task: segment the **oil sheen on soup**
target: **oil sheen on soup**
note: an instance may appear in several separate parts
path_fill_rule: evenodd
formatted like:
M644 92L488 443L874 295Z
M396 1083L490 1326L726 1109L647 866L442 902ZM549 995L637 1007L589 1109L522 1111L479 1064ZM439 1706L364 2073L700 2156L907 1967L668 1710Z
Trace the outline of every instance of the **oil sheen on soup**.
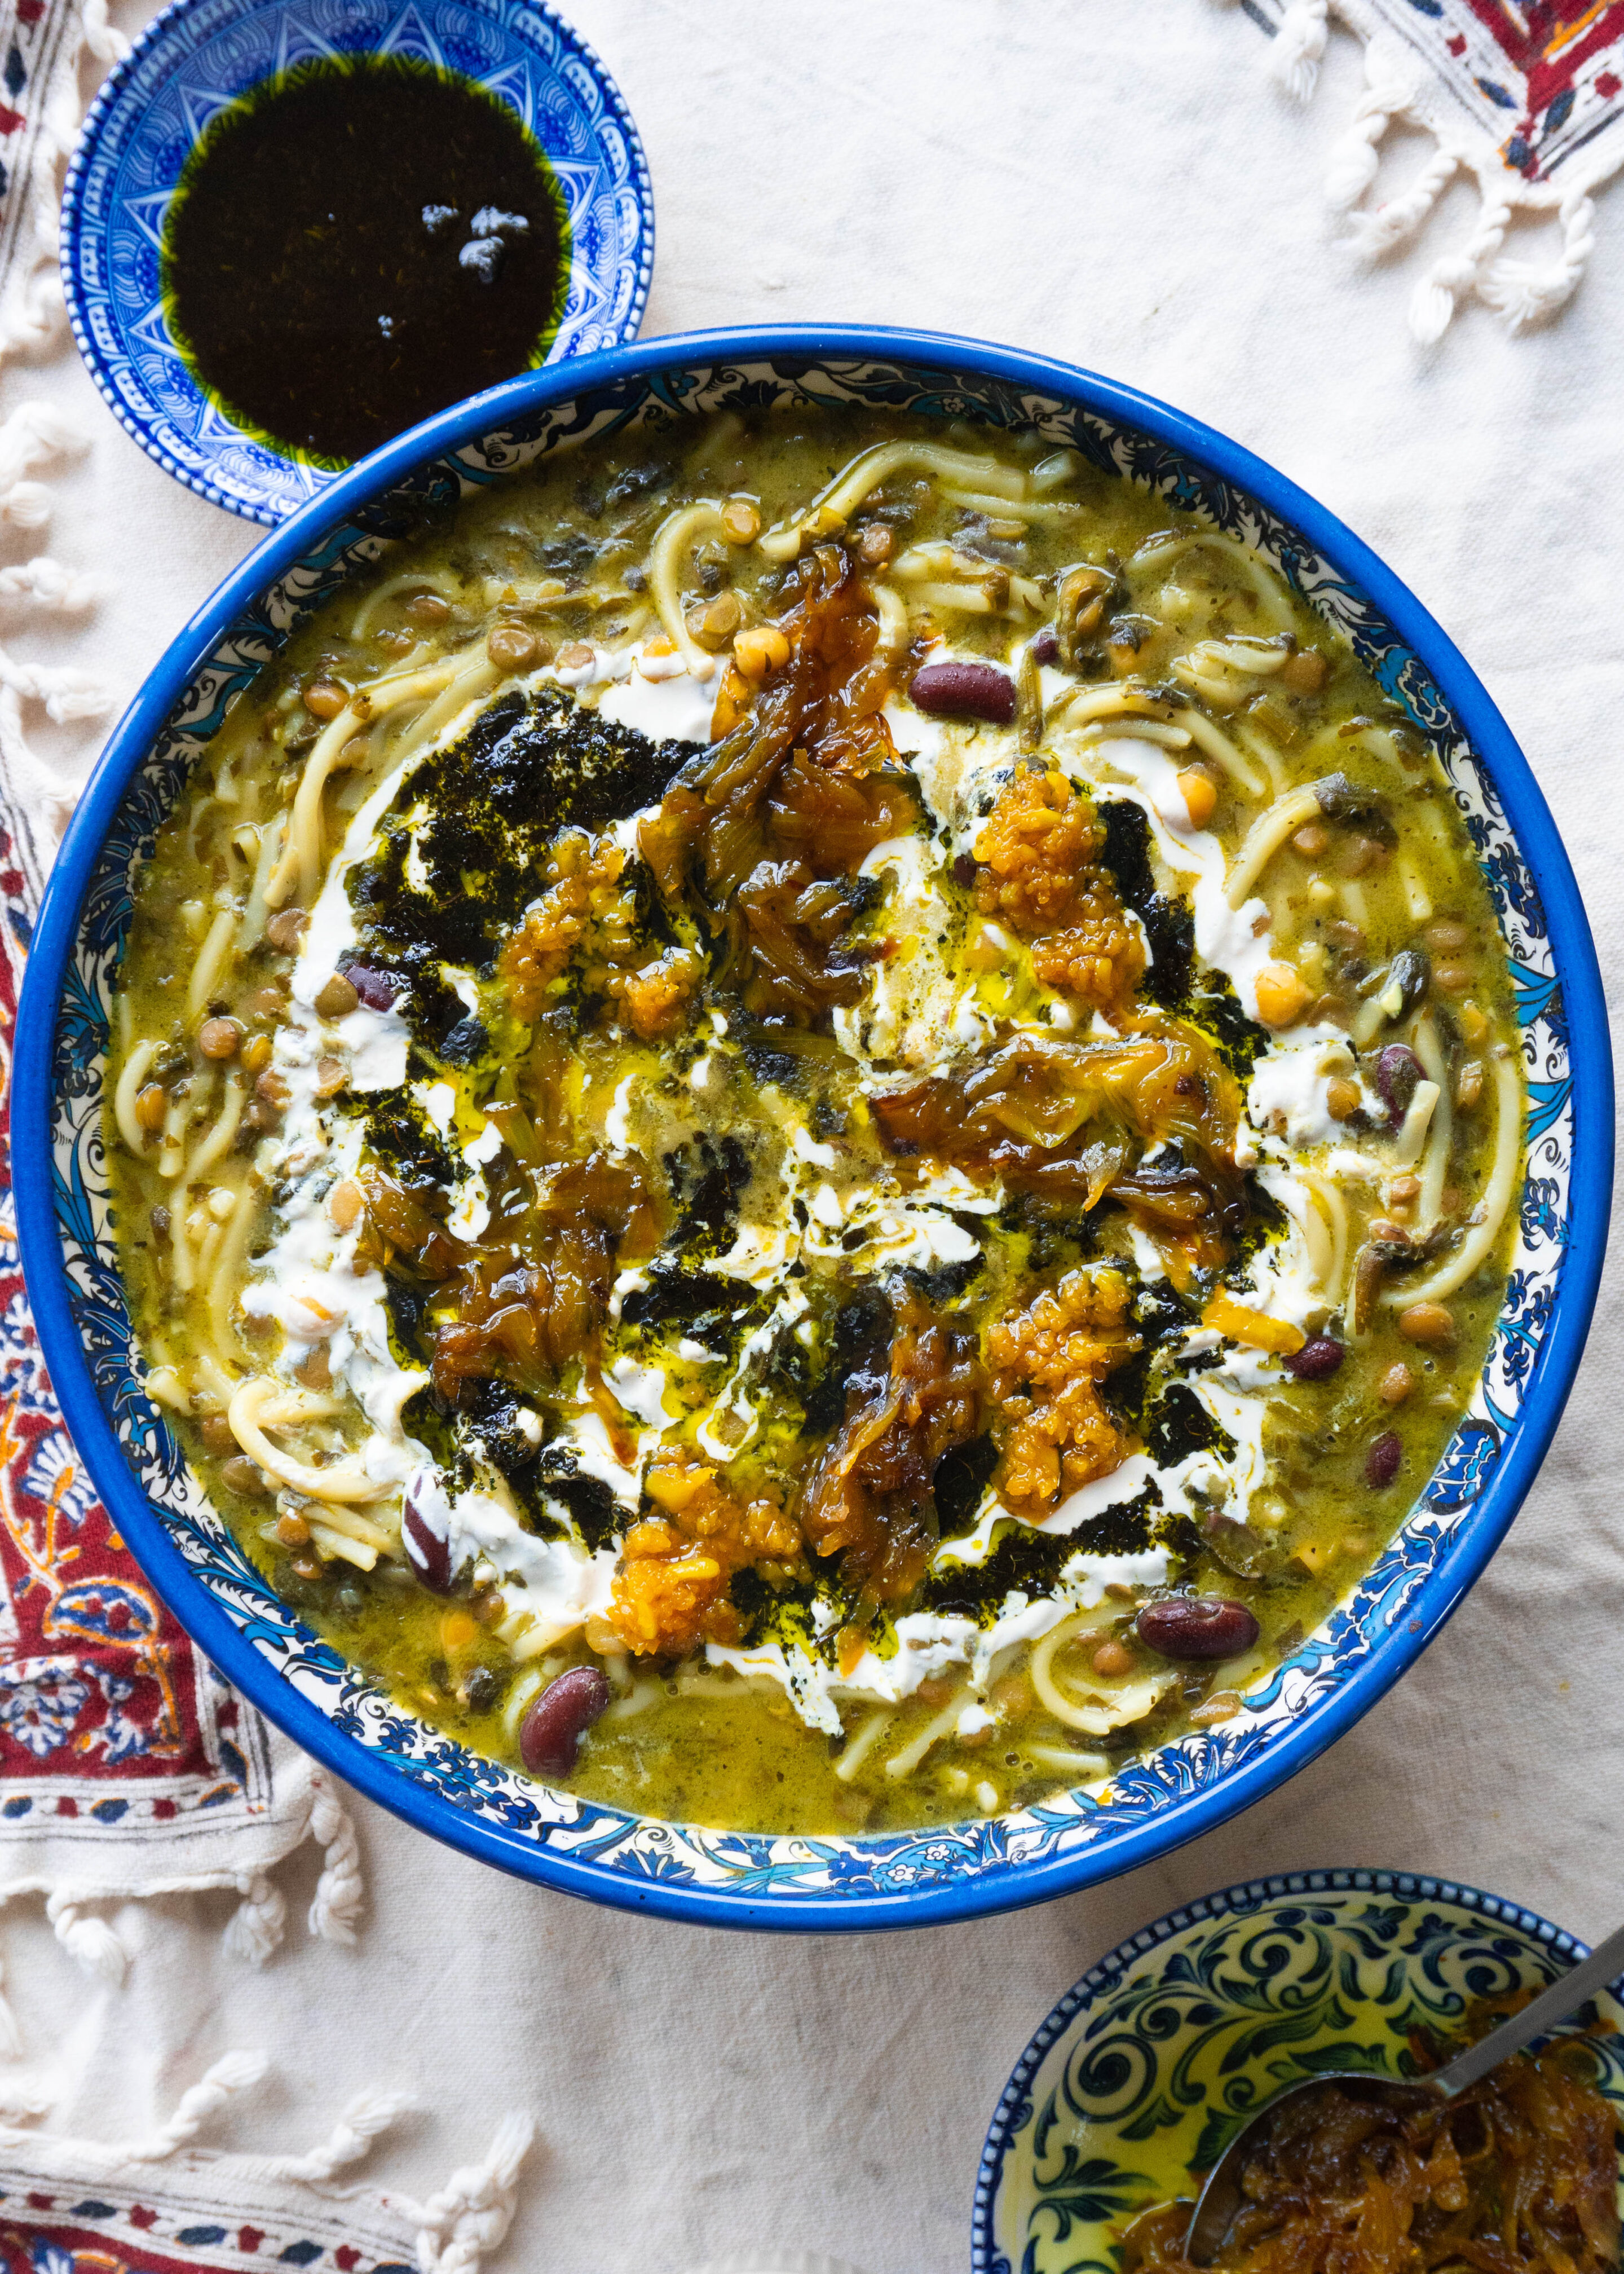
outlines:
M297 1612L417 1712L489 1754L628 1810L752 1830L855 1831L991 1814L1091 1783L1170 1737L1225 1721L1359 1577L1416 1499L1470 1396L1503 1293L1523 1100L1507 971L1488 897L1437 757L1331 632L1252 551L1038 436L864 416L724 416L560 455L402 541L297 633L211 742L141 871L117 993L109 1133L123 1262L152 1390L248 1554Z

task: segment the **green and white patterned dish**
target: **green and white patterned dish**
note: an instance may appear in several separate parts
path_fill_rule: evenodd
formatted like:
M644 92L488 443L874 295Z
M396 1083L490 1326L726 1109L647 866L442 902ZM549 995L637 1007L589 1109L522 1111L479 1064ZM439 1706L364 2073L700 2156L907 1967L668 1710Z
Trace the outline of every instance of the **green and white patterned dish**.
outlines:
M1201 1899L1139 1931L1098 1964L1061 2000L1032 2039L1002 2097L984 2149L976 2191L972 2257L973 2274L1116 2274L1116 2236L1143 2208L1188 2191L1188 2172L1210 2167L1257 2107L1283 2087L1323 2070L1369 2069L1402 2077L1416 2074L1409 2032L1454 2039L1470 2004L1525 1985L1538 1990L1587 1954L1584 1945L1520 1906L1456 1884L1384 1871L1324 1871L1252 1881ZM1602 2090L1624 2115L1624 1984L1615 1984L1568 2026L1612 2025L1597 2046Z

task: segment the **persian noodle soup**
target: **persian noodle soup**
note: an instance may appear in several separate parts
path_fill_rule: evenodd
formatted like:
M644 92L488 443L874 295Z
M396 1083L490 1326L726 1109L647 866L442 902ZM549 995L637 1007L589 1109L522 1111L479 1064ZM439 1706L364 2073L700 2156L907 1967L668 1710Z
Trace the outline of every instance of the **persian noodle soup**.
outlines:
M1036 437L803 411L580 448L469 501L327 604L263 673L214 739L141 871L117 992L108 1133L124 1268L148 1375L210 1494L278 1593L411 1707L483 1751L629 1811L756 1830L874 1829L1002 1811L1092 1781L1178 1733L1222 1722L1357 1580L1410 1507L1467 1402L1500 1302L1522 1150L1522 1083L1507 978L1489 900L1437 758L1350 653L1252 552Z

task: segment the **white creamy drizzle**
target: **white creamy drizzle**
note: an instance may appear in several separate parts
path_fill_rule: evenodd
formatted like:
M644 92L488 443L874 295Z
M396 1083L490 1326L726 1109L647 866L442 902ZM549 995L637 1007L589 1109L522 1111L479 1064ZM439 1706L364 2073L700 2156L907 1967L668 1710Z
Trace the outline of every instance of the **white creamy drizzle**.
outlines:
M711 740L713 714L726 659L718 657L713 672L703 678L693 675L680 655L648 656L641 644L627 657L615 659L615 679L598 698L596 706L601 716L641 733L656 742L676 740L704 745Z
M470 1562L500 1583L508 1623L529 1650L545 1648L578 1629L588 1616L604 1615L609 1602L617 1556L610 1548L590 1554L572 1539L543 1540L527 1529L495 1494L475 1489L451 1497L431 1468L420 1474L412 1495L413 1513L447 1545L454 1571Z

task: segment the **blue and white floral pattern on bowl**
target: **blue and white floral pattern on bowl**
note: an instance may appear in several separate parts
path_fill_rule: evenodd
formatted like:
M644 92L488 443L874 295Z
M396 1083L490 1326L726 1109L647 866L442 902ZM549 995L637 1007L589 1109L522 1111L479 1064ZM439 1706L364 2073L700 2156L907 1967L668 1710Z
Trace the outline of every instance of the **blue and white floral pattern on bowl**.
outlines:
M91 105L69 170L62 208L62 274L75 341L102 394L126 429L166 471L211 501L267 526L279 523L335 478L332 470L282 453L237 426L200 386L171 337L160 285L161 249L168 209L190 154L216 114L257 84L316 58L364 53L402 56L464 75L513 108L545 154L560 186L570 222L570 268L565 307L546 363L612 348L635 337L647 297L653 259L652 191L640 139L617 87L592 50L543 0L177 0L148 27Z
M1442 2046L1459 2039L1469 2006L1524 1988L1537 1992L1588 1954L1584 1946L1522 1907L1464 1886L1407 1874L1366 1870L1306 1872L1247 1883L1183 1907L1136 1934L1093 1969L1056 2006L1033 2038L1002 2096L981 2158L973 2221L972 2274L1115 2274L1121 2263L1113 2248L1124 2226L1154 2202L1190 2193L1189 2172L1209 2170L1254 2112L1278 2090L1326 2070L1365 2069L1402 2078L1417 2074L1410 2033L1420 2029ZM1598 2085L1624 2119L1624 1985L1614 1984L1563 2029L1603 2028L1594 2044Z
M427 424L349 473L244 561L173 646L116 733L71 825L41 913L20 1012L12 1109L19 1230L41 1341L70 1426L119 1527L178 1616L221 1668L300 1743L349 1781L439 1837L520 1873L600 1900L718 1924L854 1929L962 1917L1064 1893L1149 1860L1267 1792L1348 1728L1412 1660L1482 1569L1530 1482L1569 1387L1594 1300L1600 1243L1570 1241L1570 1226L1605 1224L1612 1159L1611 1062L1595 956L1566 858L1526 764L1477 681L1413 597L1330 515L1224 438L1110 382L1026 355L929 335L801 328L663 340L521 380ZM1470 1411L1405 1525L1357 1587L1228 1724L1181 1738L1098 1788L984 1822L871 1837L761 1837L643 1819L544 1787L428 1726L348 1665L270 1592L207 1501L139 1378L111 1231L100 1131L110 983L129 922L131 879L200 748L291 628L424 513L545 457L633 425L657 433L710 410L810 403L885 406L999 429L1029 425L1261 548L1330 623L1339 626L1438 750L1487 875L1517 980L1532 1129L1510 1293Z

